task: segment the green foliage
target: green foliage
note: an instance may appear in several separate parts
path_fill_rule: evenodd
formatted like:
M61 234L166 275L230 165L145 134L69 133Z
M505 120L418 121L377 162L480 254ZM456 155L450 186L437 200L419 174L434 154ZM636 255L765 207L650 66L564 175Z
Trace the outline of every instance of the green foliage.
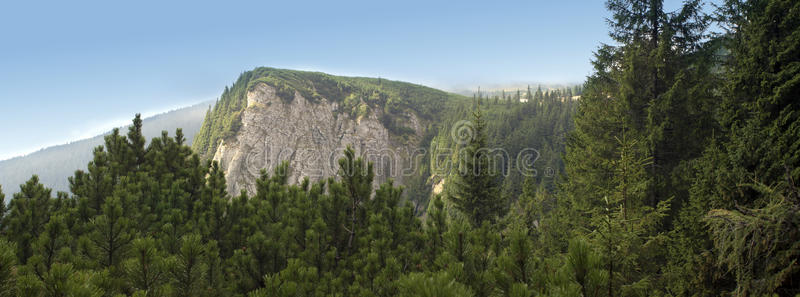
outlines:
M491 155L486 142L485 125L480 108L473 112L471 137L459 151L456 156L459 160L457 173L457 177L450 186L449 197L456 207L468 217L474 226L480 226L484 221L493 222L499 217L504 215L506 203L499 194L496 178L497 171L490 159Z
M716 119L722 131L694 165L697 181L691 188L692 194L690 204L682 215L682 238L695 256L686 261L697 266L702 280L739 296L775 294L790 296L798 293L796 282L798 271L783 258L796 252L796 248L786 244L784 240L796 241L792 232L785 229L792 225L792 212L797 206L795 182L800 176L798 152L800 119L795 98L800 91L798 81L800 74L796 55L786 54L798 51L797 36L800 31L800 4L792 1L726 1L719 10L725 27L733 29L721 41L729 51L722 77L726 80L721 92L723 98ZM711 225L710 232L703 227L706 221Z
M264 281L265 287L252 292L247 295L251 297L282 296L322 296L323 294L319 286L319 275L316 268L307 266L300 259L290 259L286 268L278 273L271 275L266 275Z
M103 296L103 291L94 284L92 279L96 277L93 272L76 271L71 263L63 264L59 263L53 265L52 269L45 274L42 281L44 290L43 296L83 296L98 297Z
M147 237L145 238L138 238L133 241L131 245L131 253L132 257L128 258L122 265L129 290L135 292L140 292L146 296L162 296L163 286L167 279L167 269L165 260L157 248L155 239Z
M9 242L4 239L0 239L0 296L6 297L7 296L15 296L16 273L15 268L17 261L16 251L17 249L14 243Z
M579 237L570 241L567 256L566 265L569 279L575 282L579 287L582 296L600 296L604 293L603 289L607 288L606 284L608 284L609 276L606 270L601 267L601 257L585 239Z
M721 24L736 29L720 36L704 36L709 18L701 13L699 0L685 1L679 11L665 12L661 1L612 0L607 3L611 13L611 36L618 44L601 46L593 62L596 70L582 87L532 91L494 98L478 92L472 101L419 86L379 79L338 77L319 73L260 68L244 73L208 114L195 155L185 144L181 130L172 138L166 132L145 144L138 115L125 136L115 129L95 151L93 162L70 178L71 192L53 195L33 176L0 212L0 296L627 296L797 296L800 217L800 194L796 182L800 176L800 114L796 100L800 91L800 68L797 60L800 2L783 0L726 1L720 9ZM431 150L423 159L426 165L407 180L412 199L391 181L375 187L373 167L348 147L338 163L337 176L313 183L287 184L288 163L260 173L254 193L227 194L224 171L217 162L201 162L221 140L235 132L250 89L262 83L275 87L281 99L336 100L343 114L358 118L377 111L395 136L407 134L401 118L414 111L427 126L419 144ZM549 179L516 160L500 164L488 161L492 147L504 147L511 156L536 147L532 161L552 169ZM471 116L467 139L460 139L458 125ZM440 156L458 167L440 168ZM433 183L447 192L433 194Z
M400 289L398 296L419 297L423 297L470 296L474 296L473 292L465 285L456 281L453 277L444 272L439 272L434 274L418 273L412 273L397 281Z
M800 201L797 200L799 191L795 188L785 194L763 185L758 185L753 187L764 194L769 200L768 204L761 208L753 209L741 207L736 210L716 209L709 212L706 219L710 226L715 248L719 251L718 262L736 275L737 287L735 293L740 296L747 295L761 296L774 292L794 293L797 289L793 288L792 281L800 269L800 263L796 263L800 255Z
M124 257L132 237L130 224L132 223L124 216L120 198L111 196L103 205L103 213L89 221L89 230L91 230L87 237L92 244L89 249L90 257L97 260L98 267L115 269Z
M0 219L4 218L6 214L7 210L7 205L5 199L5 195L2 190L2 186L0 186ZM0 222L0 231L4 229L5 228L4 221L3 223L1 219Z
M20 186L20 192L15 194L13 199L9 203L8 215L3 218L3 227L5 228L6 236L10 241L17 243L17 255L20 263L24 264L33 254L32 244L38 238L40 233L43 231L49 217L51 195L49 190L39 183L38 178L35 174L31 179L24 184Z
M175 290L176 296L201 296L201 292L204 291L202 286L206 270L205 264L202 260L205 252L205 247L202 243L199 235L186 235L181 238L181 242L180 251L175 255L167 260L167 265Z

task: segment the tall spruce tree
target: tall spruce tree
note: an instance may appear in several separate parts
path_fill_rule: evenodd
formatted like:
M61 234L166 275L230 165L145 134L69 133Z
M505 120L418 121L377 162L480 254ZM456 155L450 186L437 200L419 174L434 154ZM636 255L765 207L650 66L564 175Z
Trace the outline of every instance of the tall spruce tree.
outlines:
M686 1L678 11L664 12L662 1L611 0L606 3L612 14L610 35L617 45L604 45L597 51L594 61L595 73L588 78L581 95L579 110L575 118L575 129L568 141L565 159L567 179L561 187L569 205L577 216L570 224L599 232L604 236L595 237L617 252L607 254L607 267L615 266L609 275L609 280L619 282L610 287L624 291L645 287L659 287L641 275L659 274L664 272L653 268L652 261L659 261L659 265L666 265L665 255L669 250L657 243L666 241L666 231L670 230L675 213L688 201L690 180L685 173L688 161L700 155L707 142L706 138L713 133L712 104L717 91L711 70L714 62L711 56L713 47L700 44L708 21L702 13L700 1ZM680 247L670 247L678 254Z
M455 176L449 181L453 183L449 188L448 194L450 199L454 204L456 208L466 215L474 226L480 226L484 221L493 222L499 217L504 215L507 205L500 194L496 180L497 168L492 167L498 165L492 163L493 157L487 145L485 123L481 109L477 107L472 113L472 118L468 141L458 150L458 168Z
M800 108L797 101L800 91L800 63L798 58L800 29L800 3L793 1L771 0L733 1L725 1L721 11L725 26L731 29L725 40L730 52L722 105L718 120L725 133L710 147L697 165L699 182L693 187L692 206L686 213L686 223L707 222L711 225L710 234L705 230L691 230L694 237L713 241L718 264L726 272L732 272L736 283L723 287L737 296L754 296L768 294L787 296L798 294L797 281L800 277L800 266L793 259L800 255L796 245L800 238L797 233L800 204L796 182L800 177Z

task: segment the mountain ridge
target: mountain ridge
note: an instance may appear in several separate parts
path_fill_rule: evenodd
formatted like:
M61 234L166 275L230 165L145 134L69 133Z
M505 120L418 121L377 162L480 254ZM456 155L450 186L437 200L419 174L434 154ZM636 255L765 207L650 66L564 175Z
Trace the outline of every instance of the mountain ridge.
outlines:
M402 185L405 177L397 169L410 165L412 152L424 144L423 140L451 100L465 102L466 97L421 85L379 78L337 76L325 73L260 67L243 73L232 86L226 87L220 99L207 115L192 149L202 156L219 162L228 180L229 193L237 193L242 190L255 192L255 181L260 175L260 169L270 170L286 160L290 163L289 182L298 184L305 177L313 181L336 175L335 158L348 146L352 146L358 155L373 154L366 158L375 158L376 186L390 178Z
M28 180L34 174L38 175L41 183L53 189L53 191L69 191L69 184L67 178L73 174L75 170L84 169L92 158L92 152L95 147L103 144L103 136L110 134L113 128L102 134L61 144L45 147L22 156L14 157L0 161L0 184L5 192L16 192L18 186ZM143 130L147 140L159 136L162 130L166 130L172 133L178 128L182 128L188 144L192 141L209 107L215 103L212 99L188 106L171 110L145 118ZM128 125L117 127L121 130L127 129Z

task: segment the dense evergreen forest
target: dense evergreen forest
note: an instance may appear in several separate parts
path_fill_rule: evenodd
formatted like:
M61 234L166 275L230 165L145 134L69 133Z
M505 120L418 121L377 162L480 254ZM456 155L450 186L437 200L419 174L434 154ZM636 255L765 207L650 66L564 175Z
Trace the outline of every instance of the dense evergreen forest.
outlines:
M456 169L438 173L435 166L422 168L418 180L400 188L390 182L373 189L373 167L347 148L336 176L316 183L286 184L287 165L261 172L256 193L227 194L225 177L219 165L204 159L213 142L232 128L228 113L219 113L218 129L203 127L208 141L196 152L187 146L180 130L145 143L138 115L125 136L118 130L107 136L86 169L69 178L71 193L53 193L32 177L6 202L0 190L0 296L612 296L797 296L800 292L800 114L800 2L792 0L726 0L710 15L702 10L700 0L687 0L677 12L664 11L661 0L609 0L611 45L601 45L592 62L596 69L580 89L533 91L520 94L467 98L436 97L444 112L439 125L431 127L424 143L433 152L445 147L456 148ZM518 152L529 146L543 152L542 166L554 168L553 178L516 168L499 177L485 149L496 147ZM469 120L471 132L463 142L453 138L452 129L462 120ZM711 24L726 29L722 34L708 34ZM403 100L398 106L411 108L428 107ZM443 190L433 191L430 185L441 182ZM284 85L298 92L302 85Z

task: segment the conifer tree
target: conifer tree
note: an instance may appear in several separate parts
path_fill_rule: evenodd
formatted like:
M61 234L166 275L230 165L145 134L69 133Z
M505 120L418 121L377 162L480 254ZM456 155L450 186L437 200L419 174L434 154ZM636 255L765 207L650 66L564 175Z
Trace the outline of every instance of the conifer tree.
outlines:
M445 240L444 235L447 231L447 217L441 195L436 195L431 201L427 212L428 218L426 221L426 227L428 247L427 256L429 260L429 263L433 263L439 255L444 249Z
M589 243L584 239L579 237L570 241L566 265L568 269L570 279L579 285L580 296L605 296L603 295L613 296L613 288L603 286L611 281L609 276L601 266L601 258Z
M145 144L146 140L142 134L142 122L141 115L137 113L134 118L127 134L127 139L129 143L130 150L132 155L130 161L132 162L128 166L128 170L134 170L136 169L145 162Z
M534 250L533 245L528 234L528 227L517 225L511 227L508 237L508 246L503 250L503 254L497 259L497 271L494 278L499 289L507 295L512 295L512 291L517 290L528 291L527 287L534 282L534 277L536 269Z
M25 264L29 258L33 255L32 245L42 232L50 217L50 210L51 190L39 183L38 176L35 175L24 184L20 186L20 192L14 194L14 198L10 201L8 214L4 219L3 225L5 226L7 238L16 244L18 249L17 254L19 263Z
M343 228L348 232L347 248L349 254L352 250L357 232L364 232L360 228L364 223L363 203L370 199L372 188L372 182L374 175L373 163L366 163L360 158L355 158L355 152L348 146L344 152L345 157L339 160L339 175L344 190L349 200L349 208L347 212L349 223Z
M206 250L204 245L202 244L200 236L192 234L181 237L181 244L180 251L168 261L170 277L175 288L175 296L187 297L194 296L202 296L203 283L206 276L206 265L202 260Z
M7 241L4 239L0 239L0 296L15 296L16 278L17 274L16 272L17 256L17 248L14 243Z
M202 287L207 296L215 296L226 295L225 287L224 270L225 268L223 259L220 258L221 255L219 249L218 243L212 239L205 244L205 251L202 259L205 269Z
M465 284L455 281L453 277L445 271L434 273L411 273L398 280L399 292L398 296L411 297L453 297L457 296L462 297L476 296Z
M287 268L278 273L264 276L265 287L252 292L247 296L252 297L285 296L323 296L319 284L319 277L320 273L313 267L309 267L301 261L297 259L290 259Z
M93 155L93 159L88 165L87 172L80 170L76 171L74 176L69 177L70 187L71 192L77 197L79 206L79 211L82 221L87 222L93 216L99 214L102 210L102 206L106 198L110 196L113 189L113 181L108 164L108 155L102 146L95 148Z
M105 143L104 145L107 152L109 172L111 176L112 183L116 184L121 176L125 175L133 169L134 159L131 150L130 144L126 138L126 137L120 134L119 128L113 129L111 134L105 136Z
M201 211L199 227L204 237L209 238L218 242L222 240L230 221L228 219L227 211L229 199L224 173L217 162L213 162L208 164L210 168L206 183L201 194L201 199L199 204L196 208Z
M731 52L721 110L718 120L726 134L710 147L697 165L699 182L692 187L692 208L684 213L687 225L705 222L711 223L711 234L706 234L707 230L686 229L687 241L702 239L711 240L718 256L717 264L735 276L735 285L723 287L738 296L773 294L790 296L800 293L796 288L798 273L797 265L785 260L797 256L797 248L790 246L788 242L797 242L796 221L798 205L796 180L800 179L800 133L800 114L796 98L800 92L800 72L796 53L799 47L795 39L800 33L800 4L795 1L767 0L726 1L722 8L723 24L731 30L726 41Z
M51 217L40 236L33 242L32 247L34 254L29 260L29 264L37 275L42 276L48 272L55 263L69 263L71 257L70 244L72 240L63 214L59 214Z
M126 260L122 265L129 290L133 292L140 292L147 296L162 296L163 290L162 286L167 280L167 269L165 261L157 248L155 240L149 237L133 239L131 246L131 257Z
M129 233L131 221L123 215L122 204L119 197L113 196L106 200L103 206L103 214L95 217L90 222L90 227L91 233L87 236L91 243L90 256L97 261L98 266L104 268L109 268L114 272L124 257L128 250L133 235Z
M3 218L5 217L7 209L7 205L5 199L5 195L2 190L2 186L0 184L0 232L2 232L5 228L5 226L3 222Z
M41 284L42 292L44 296L79 296L98 297L103 296L103 290L99 288L95 282L96 276L94 272L87 272L77 271L71 263L62 264L57 262L43 277ZM24 296L36 296L36 294Z
M498 187L495 180L496 169L492 163L490 152L487 146L485 130L485 124L481 110L477 109L473 112L471 137L465 145L459 151L458 155L459 161L457 175L451 180L453 184L450 188L449 197L456 207L468 217L474 226L479 226L485 221L492 222L504 214L506 203L499 194Z

